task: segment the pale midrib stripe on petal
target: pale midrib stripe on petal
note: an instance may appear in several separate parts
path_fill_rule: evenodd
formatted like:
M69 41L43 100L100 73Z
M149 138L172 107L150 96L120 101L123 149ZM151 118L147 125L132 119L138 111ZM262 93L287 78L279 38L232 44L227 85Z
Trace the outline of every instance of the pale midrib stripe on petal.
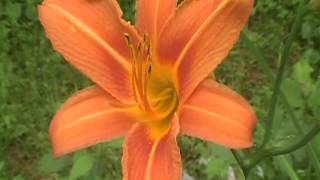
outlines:
M161 138L159 139L154 142L153 143L150 154L149 153L148 158L146 170L145 180L151 180L151 174L152 166L154 162L154 158L155 152L158 146L159 142L161 139Z
M48 6L54 9L60 13L66 18L73 24L74 24L76 28L77 28L81 31L87 35L93 40L96 42L102 47L109 53L110 53L112 57L128 71L130 71L131 67L131 66L126 59L117 52L100 37L89 27L82 22L74 16L62 8L54 4L48 4Z
M124 112L127 110L123 109L110 109L112 110L107 110L99 112L85 116L82 117L72 122L67 124L61 129L52 135L55 136L60 136L58 135L62 133L62 132L67 130L75 126L80 123L89 119L90 119L103 115L115 112Z
M184 105L184 107L182 107L190 110L197 111L207 114L207 115L217 117L225 121L227 121L235 125L240 126L249 131L250 131L250 128L238 122L226 117L220 115L211 111L209 111L205 109L197 107L190 105Z
M176 62L174 66L174 72L178 72L177 71L183 59L186 55L189 50L193 44L200 36L203 33L213 20L215 20L215 17L217 17L221 11L225 9L232 1L237 1L235 0L224 0L216 9L216 10L212 12L210 16L203 22L197 30L192 36L183 49Z

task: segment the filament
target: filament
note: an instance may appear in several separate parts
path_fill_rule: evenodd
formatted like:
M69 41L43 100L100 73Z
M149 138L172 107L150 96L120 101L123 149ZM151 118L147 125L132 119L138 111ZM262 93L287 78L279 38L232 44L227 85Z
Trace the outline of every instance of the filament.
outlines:
M126 41L130 51L130 55L132 60L132 72L131 81L134 92L135 99L138 103L145 111L149 112L151 109L150 105L148 101L147 91L149 78L150 78L151 58L150 44L147 36L145 34L143 40L143 41L138 43L137 48L134 47L133 43L132 43L128 34L124 34Z

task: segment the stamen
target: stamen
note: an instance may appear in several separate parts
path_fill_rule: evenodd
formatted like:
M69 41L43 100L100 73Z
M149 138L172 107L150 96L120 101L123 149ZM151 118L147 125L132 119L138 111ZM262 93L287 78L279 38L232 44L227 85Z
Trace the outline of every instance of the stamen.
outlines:
M126 41L130 51L130 53L132 60L132 73L131 77L132 85L134 92L135 99L144 110L148 112L151 110L150 103L149 105L147 93L148 83L151 73L151 56L150 43L148 39L147 35L144 35L143 42L138 43L137 48L134 47L133 43L132 43L128 34L124 34Z
M133 45L131 41L130 36L126 33L125 32L124 37L125 39L130 52L130 55L132 59L132 77L131 81L134 93L135 100L139 103L141 101L141 97L139 96L138 89L136 82L137 77L136 76L136 67L135 69L136 63L136 53Z
M141 77L142 85L142 89L144 104L147 111L149 111L151 110L150 105L148 101L147 91L148 85L149 76L148 71L148 66L150 59L150 44L148 40L146 33L144 36L144 40L142 44L142 49L140 49L141 57L141 72L142 76Z

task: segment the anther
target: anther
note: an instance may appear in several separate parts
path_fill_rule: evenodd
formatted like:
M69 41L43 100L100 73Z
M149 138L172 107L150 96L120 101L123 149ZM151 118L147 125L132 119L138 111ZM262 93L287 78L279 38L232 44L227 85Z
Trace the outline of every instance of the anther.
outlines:
M148 112L152 109L151 108L149 103L147 91L148 91L148 82L151 76L151 69L152 71L151 64L151 49L149 40L147 35L145 34L144 33L143 40L135 45L133 43L130 38L129 34L125 33L124 36L125 39L129 49L132 61L132 74L131 76L132 86L134 90L134 94L136 101L140 104L141 108Z
M132 45L129 34L128 33L124 33L124 39L125 39L128 46Z

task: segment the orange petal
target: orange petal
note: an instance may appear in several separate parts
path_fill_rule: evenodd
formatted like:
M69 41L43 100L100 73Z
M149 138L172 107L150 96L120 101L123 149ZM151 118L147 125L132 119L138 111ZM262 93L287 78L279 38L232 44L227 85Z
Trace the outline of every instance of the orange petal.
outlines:
M115 106L118 102L101 88L94 86L78 92L67 101L56 114L51 123L49 131L55 157L56 156L60 156L73 151L104 141L119 137L125 134L133 124L132 118L126 110Z
M55 50L62 54L64 58L91 79L98 84L115 97L125 103L132 103L134 99L129 79L130 63L128 60L130 59L129 50L124 39L124 34L127 33L131 36L133 43L137 41L138 37L131 26L121 20L122 13L116 1L114 0L96 0L92 1L86 0L46 0L38 8L40 20L46 32L47 37L50 39Z
M177 74L177 82L181 99L182 102L187 99L194 89L226 56L238 38L241 30L247 21L253 5L253 0L186 0L177 11L175 15L165 27L160 35L159 46L159 60L163 63L173 65L174 69Z
M175 116L172 121L172 126L169 132L161 138L155 140L151 140L148 136L148 129L143 124L139 123L133 126L131 130L128 133L124 143L123 152L122 164L124 177L123 180L176 180L180 179L181 173L181 162L179 149L177 145L176 139L179 129L178 118Z
M142 33L146 33L154 40L158 35L161 29L167 20L170 15L173 14L176 6L176 0L137 0L136 8L137 14L136 12L137 29Z
M232 148L246 148L252 146L252 135L256 119L255 114L248 102L234 91L227 87L211 80L204 80L198 87L190 97L188 101L182 107L180 113L180 123L181 133L217 143Z

